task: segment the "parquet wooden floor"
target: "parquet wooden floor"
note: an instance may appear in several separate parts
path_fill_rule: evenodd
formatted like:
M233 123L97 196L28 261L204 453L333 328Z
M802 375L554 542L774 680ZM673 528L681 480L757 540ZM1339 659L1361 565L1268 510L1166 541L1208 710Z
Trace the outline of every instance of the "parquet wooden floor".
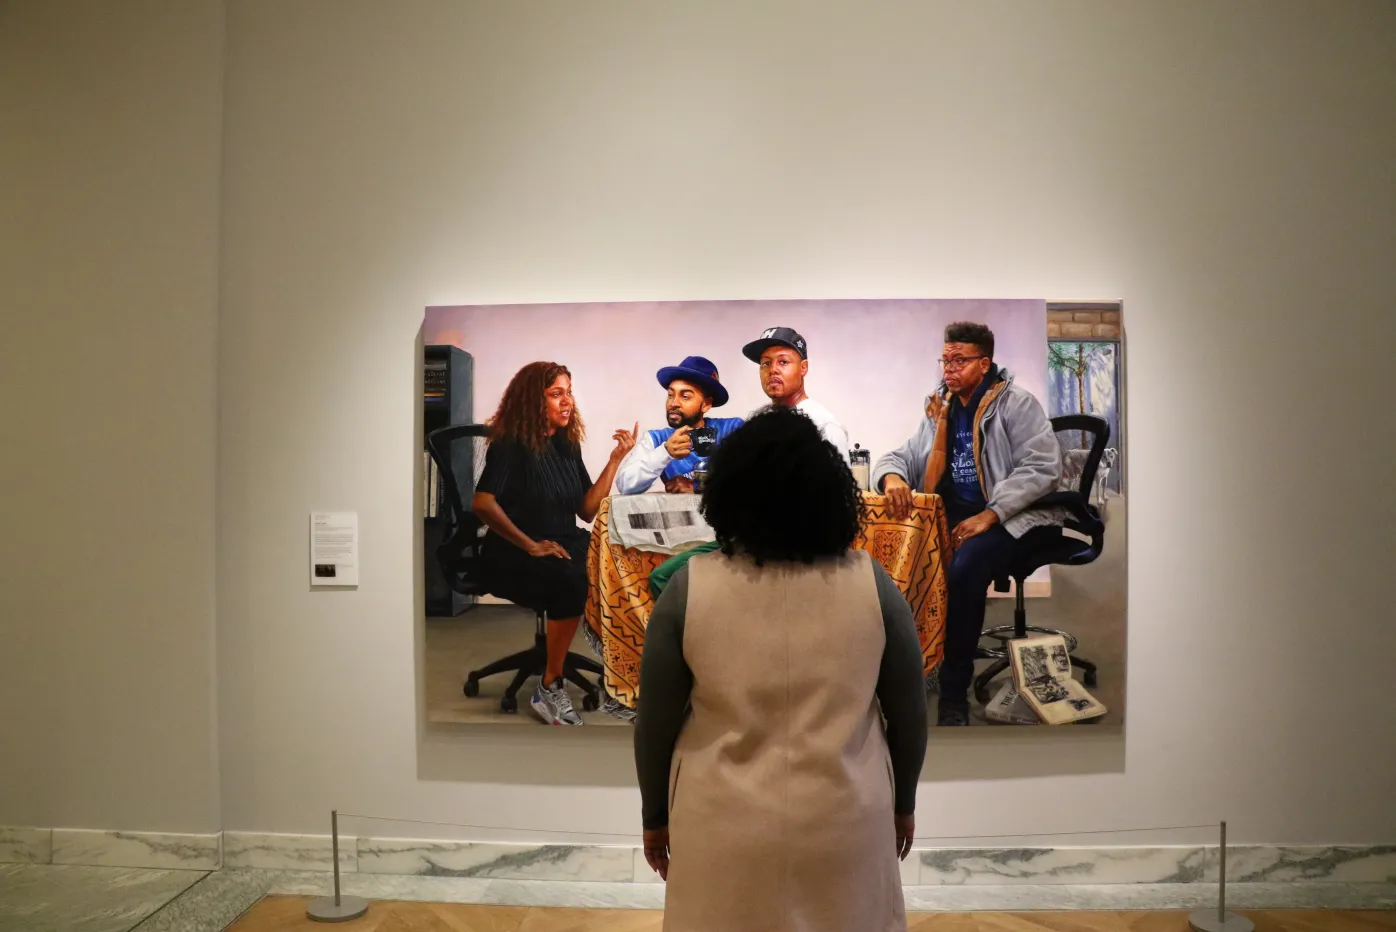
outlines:
M305 916L311 897L269 896L254 906L232 926L228 932L325 932L326 928L352 932L661 932L662 913L651 911L555 908L523 908L374 900L367 915L357 920L331 925L313 922ZM910 916L909 932L1187 932L1187 912L1177 911L1086 912L964 913L921 913ZM1385 932L1396 929L1396 912L1292 910L1238 911L1255 921L1256 932Z

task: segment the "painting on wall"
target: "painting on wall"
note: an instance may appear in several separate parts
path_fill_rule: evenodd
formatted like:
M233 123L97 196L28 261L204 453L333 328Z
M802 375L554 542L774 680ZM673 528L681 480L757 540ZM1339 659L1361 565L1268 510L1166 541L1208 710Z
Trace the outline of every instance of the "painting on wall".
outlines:
M421 507L426 625L426 708L429 723L625 727L635 718L646 627L657 594L683 560L716 546L700 507L709 456L753 415L773 405L789 405L809 417L844 460L866 503L866 516L857 541L895 580L915 618L933 723L982 726L1124 721L1125 584L1121 320L1118 305L1075 307L1031 299L881 299L442 306L427 308L423 329ZM1076 710L1043 712L1039 696L1062 692L1061 683L1030 683L1004 650L1020 600L1034 634L1059 637ZM1008 539L990 566L960 537L983 524ZM584 476L577 514L555 514L556 485ZM936 430L946 431L947 465L931 489L926 467ZM549 437L521 454L520 425L536 423ZM1032 502L1004 506L1014 487L1032 489ZM1064 540L1076 541L1072 566L1060 563Z

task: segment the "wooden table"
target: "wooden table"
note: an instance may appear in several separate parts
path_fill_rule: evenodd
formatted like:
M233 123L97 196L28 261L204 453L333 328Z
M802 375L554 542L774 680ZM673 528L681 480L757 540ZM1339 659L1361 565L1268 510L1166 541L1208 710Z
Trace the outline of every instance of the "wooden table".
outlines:
M603 682L605 692L627 709L634 710L638 701L640 665L646 628L653 604L647 577L669 556L612 544L609 533L610 498L604 501L594 522L587 562L589 589L584 616L590 641L597 645L605 671ZM943 500L937 495L915 494L912 514L899 521L889 515L883 495L864 494L868 518L854 547L869 551L895 581L912 608L921 644L924 670L928 677L937 668L942 655L947 594L946 575L950 546Z

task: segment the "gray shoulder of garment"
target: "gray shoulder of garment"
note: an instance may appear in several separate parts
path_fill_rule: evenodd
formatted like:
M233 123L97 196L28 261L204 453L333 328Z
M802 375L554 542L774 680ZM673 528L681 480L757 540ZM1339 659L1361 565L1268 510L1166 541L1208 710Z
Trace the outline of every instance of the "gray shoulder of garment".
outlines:
M886 570L874 560L873 566L886 640L876 693L886 722L886 735L895 777L895 810L897 814L914 814L917 788L924 760L928 736L928 720L926 690L920 641L910 606Z
M673 575L659 597L647 625L640 675L640 700L634 728L634 753L642 800L642 816L644 829L657 829L668 825L667 796L673 751L686 716L693 683L692 673L684 659L683 644L688 590L689 568L686 564Z

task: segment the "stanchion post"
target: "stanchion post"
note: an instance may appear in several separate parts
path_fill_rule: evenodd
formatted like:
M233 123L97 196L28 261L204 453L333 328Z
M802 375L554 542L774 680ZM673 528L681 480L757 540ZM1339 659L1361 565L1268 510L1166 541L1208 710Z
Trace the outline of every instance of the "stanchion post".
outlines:
M332 841L333 876L334 884L334 901L336 906L341 905L340 868L339 853L337 810L332 810L331 815L332 831L331 835ZM1223 824L1223 840L1224 838L1224 822Z
M1226 819L1222 819L1222 847L1217 855L1217 901L1217 922L1226 922Z
M1198 909L1189 916L1189 924L1193 932L1254 932L1254 924L1247 918L1226 912L1227 823L1224 819L1220 824L1219 861L1219 885L1218 904L1215 912L1209 908Z
M363 898L351 896L341 897L338 831L338 810L331 810L331 830L334 892L332 897L320 897L313 901L307 910L307 917L313 921L328 922L342 922L361 917L367 912L368 902Z

